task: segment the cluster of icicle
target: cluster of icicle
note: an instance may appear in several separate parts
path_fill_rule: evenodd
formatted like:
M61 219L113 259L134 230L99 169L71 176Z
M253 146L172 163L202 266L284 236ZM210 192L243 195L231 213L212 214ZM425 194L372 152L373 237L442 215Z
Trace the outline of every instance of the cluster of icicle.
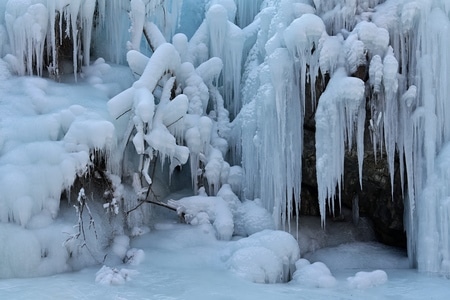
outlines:
M42 75L45 67L52 73L59 73L58 47L62 45L62 40L68 38L72 43L73 72L76 76L81 64L89 65L91 57L91 44L93 35L106 35L105 39L110 46L109 55L113 61L120 62L123 45L123 28L128 29L126 11L130 11L130 0L29 0L21 1L9 0L5 7L5 27L0 24L0 55L7 54L5 59L18 75ZM140 13L151 15L157 25L163 25L166 36L173 36L177 27L183 1L179 0L164 1L154 0L144 0L143 9ZM48 62L43 62L46 57Z
M8 59L14 65L16 72L20 75L37 73L38 75L42 75L44 64L43 60L44 56L44 48L48 51L47 55L53 59L48 68L57 68L57 40L61 41L66 36L72 40L73 46L73 62L74 72L77 73L78 63L78 57L82 55L84 64L89 64L90 52L91 36L94 18L94 13L97 5L101 19L105 12L105 0L74 0L76 1L62 0L35 1L31 0L18 2L10 0L6 5L5 16L5 23L8 36L11 53ZM78 41L81 27L82 44ZM56 36L57 28L59 28L59 37ZM62 32L62 28L66 28L66 32Z
M330 210L334 211L334 200L342 185L344 154L356 142L360 178L362 177L364 150L364 131L369 130L376 155L386 155L393 186L395 156L400 159L401 185L405 187L405 212L410 260L422 271L450 273L450 246L449 231L450 195L445 183L450 177L444 166L449 154L444 145L450 141L449 101L448 75L450 71L448 46L450 37L449 3L439 0L415 1L411 0L397 1L358 0L348 1L312 1L274 0L264 2L254 22L258 24L255 44L249 51L244 73L242 95L243 107L235 122L242 144L236 149L236 157L241 157L245 175L246 197L260 197L267 208L272 211L278 225L289 224L291 216L299 211L301 183L301 162L305 100L315 106L317 175L320 211L325 226L327 202ZM314 87L318 77L326 74L331 78L320 99L316 99ZM368 69L368 80L364 81L352 75L362 66ZM313 86L309 92L311 99L306 99L306 90ZM371 108L367 117L366 104ZM365 129L366 117L370 125Z

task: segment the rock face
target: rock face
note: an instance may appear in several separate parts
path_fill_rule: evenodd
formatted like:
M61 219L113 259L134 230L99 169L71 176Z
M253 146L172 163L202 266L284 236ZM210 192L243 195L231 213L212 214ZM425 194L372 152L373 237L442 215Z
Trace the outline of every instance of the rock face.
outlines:
M327 220L340 220L351 221L352 216L345 215L340 212L346 209L352 210L354 200L358 202L358 215L370 219L373 224L373 228L379 241L388 245L402 247L406 247L406 236L403 225L403 198L400 180L400 174L398 162L396 162L394 184L392 190L386 154L377 153L377 161L374 154L367 123L365 133L364 160L362 184L362 189L359 180L358 163L355 145L353 151L346 153L344 177L342 185L341 198L342 210L339 209L339 199L336 199L334 216L328 209ZM301 215L319 216L318 198L316 172L315 141L315 129L314 112L312 108L307 106L306 110L304 130L304 141L302 175ZM317 85L317 95L324 89ZM367 110L366 116L371 115Z

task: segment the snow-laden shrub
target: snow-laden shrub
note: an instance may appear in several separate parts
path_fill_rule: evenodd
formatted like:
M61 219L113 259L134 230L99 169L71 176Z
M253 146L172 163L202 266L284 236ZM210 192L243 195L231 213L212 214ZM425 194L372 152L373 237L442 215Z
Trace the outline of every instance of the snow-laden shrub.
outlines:
M234 227L233 216L226 202L220 197L193 196L183 198L177 201L169 200L169 204L177 208L177 213L182 216L187 223L194 225L208 224L208 223L212 224L216 232L217 238L223 240L230 240L234 231Z

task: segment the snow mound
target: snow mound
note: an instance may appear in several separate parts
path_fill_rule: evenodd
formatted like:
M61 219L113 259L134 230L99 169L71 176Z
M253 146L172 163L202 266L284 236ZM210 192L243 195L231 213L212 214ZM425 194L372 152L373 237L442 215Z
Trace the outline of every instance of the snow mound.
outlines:
M235 271L238 275L257 283L266 283L287 282L291 276L295 267L295 262L300 258L300 251L297 242L293 236L283 231L265 230L231 243L223 252L222 259L227 261L227 265L231 270Z
M296 262L296 270L293 275L293 282L301 285L309 287L326 288L330 288L335 286L337 282L335 278L331 273L329 269L324 263L320 262L316 262L312 264L306 259L301 259Z
M227 267L239 276L255 283L277 283L282 281L283 275L283 265L281 259L272 251L264 247L252 246L238 249L227 262Z
M126 282L131 280L131 276L139 274L138 273L138 272L134 270L126 269L123 268L119 270L115 268L111 268L106 266L104 266L96 273L96 277L95 282L104 285L121 285L125 283Z
M374 270L376 271L368 272L363 272L365 271L358 272L352 277L348 277L347 280L351 288L359 289L363 289L378 286L383 284L387 282L388 281L388 277L385 271L381 270Z

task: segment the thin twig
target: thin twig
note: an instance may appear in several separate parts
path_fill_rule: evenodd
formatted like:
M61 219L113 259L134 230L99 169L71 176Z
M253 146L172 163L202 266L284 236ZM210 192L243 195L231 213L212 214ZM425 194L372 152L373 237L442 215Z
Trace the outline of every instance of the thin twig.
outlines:
M185 117L183 116L182 116L170 124L165 127L169 127L173 125L179 121L183 118Z
M127 113L131 111L131 108L125 111L117 117L116 116L116 120L117 120L121 117Z
M174 207L162 202L149 200L143 200L142 203L148 203L156 205L163 207L164 207L173 211L177 211L178 210Z

